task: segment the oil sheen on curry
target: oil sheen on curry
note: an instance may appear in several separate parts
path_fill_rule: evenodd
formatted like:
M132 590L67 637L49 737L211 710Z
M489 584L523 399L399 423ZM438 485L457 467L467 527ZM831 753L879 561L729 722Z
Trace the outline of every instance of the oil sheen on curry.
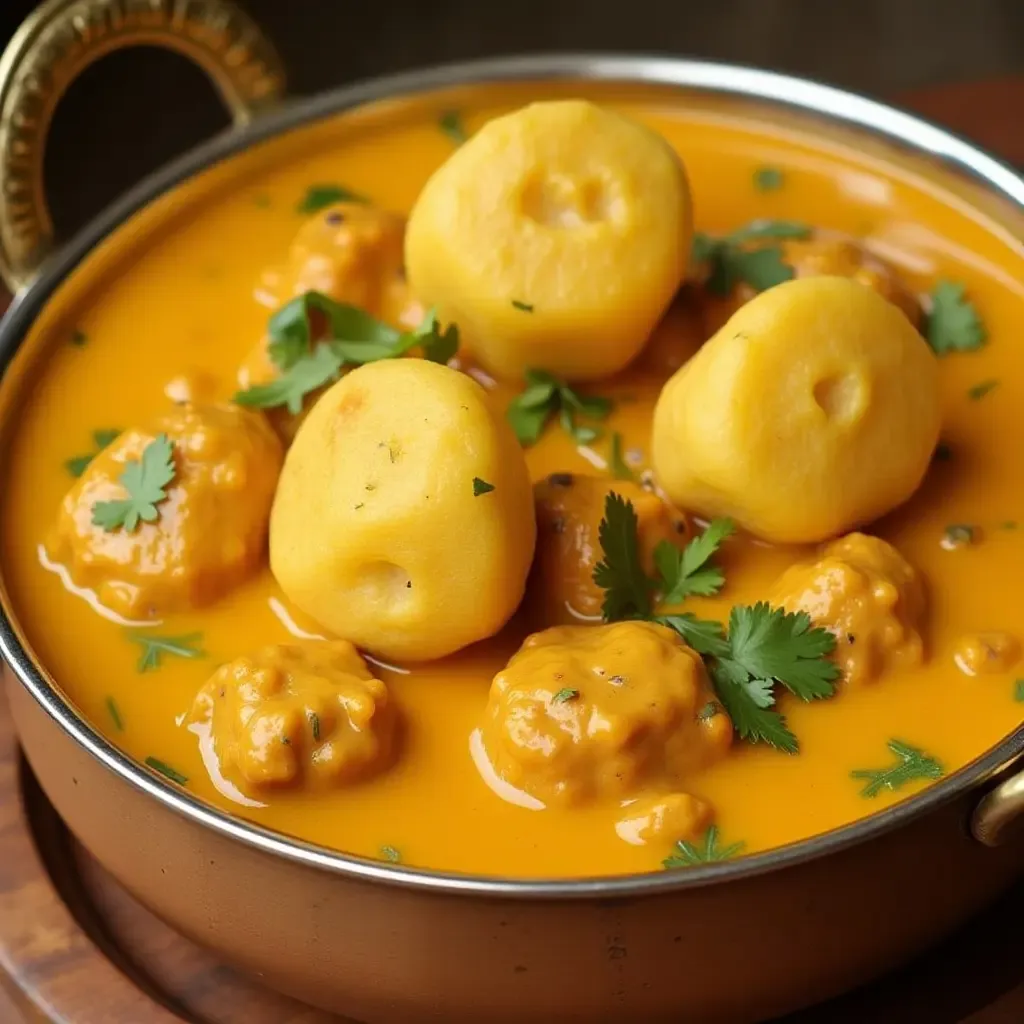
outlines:
M467 92L450 108L428 98L373 107L298 131L226 162L152 204L92 254L51 303L22 354L20 421L4 484L3 579L20 627L40 662L95 728L171 784L261 825L351 854L432 869L521 877L570 877L679 869L788 844L868 816L964 767L1020 725L1024 706L1024 475L1024 380L1018 325L1024 321L1024 261L1017 243L932 182L809 138L695 110L659 93L575 93L532 86Z

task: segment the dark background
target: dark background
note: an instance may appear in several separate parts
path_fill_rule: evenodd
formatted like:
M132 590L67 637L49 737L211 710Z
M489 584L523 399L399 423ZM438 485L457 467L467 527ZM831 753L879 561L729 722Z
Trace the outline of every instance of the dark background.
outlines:
M242 0L282 52L294 93L306 94L364 77L430 63L500 54L561 50L647 51L747 63L798 73L881 96L933 82L1024 72L1024 0L403 0ZM227 124L213 92L201 74L176 55L149 49L114 54L92 68L74 85L58 110L47 158L48 191L59 233L64 236L140 176ZM5 42L35 5L31 0L0 0L0 40Z

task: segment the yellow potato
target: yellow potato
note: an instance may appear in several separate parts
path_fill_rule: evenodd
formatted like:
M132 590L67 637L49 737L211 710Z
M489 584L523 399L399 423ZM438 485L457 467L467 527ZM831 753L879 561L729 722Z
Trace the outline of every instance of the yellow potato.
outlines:
M923 339L900 309L865 285L848 278L822 276L791 281L765 291L740 309L662 389L653 420L652 462L661 485L675 504L708 516L729 515L754 534L775 542L818 542L874 520L908 499L920 485L939 437L940 411L937 362Z
M455 370L418 359L381 360L354 370L325 393L302 424L287 455L271 514L270 557L272 571L288 598L331 632L385 658L416 661L438 658L498 632L519 604L533 555L536 533L531 484L523 453L510 427L491 408L481 386Z
M425 305L436 307L443 321L457 322L471 352L488 371L518 381L527 368L540 368L572 380L598 379L620 370L640 352L685 275L691 240L691 205L683 165L663 138L634 121L585 101L539 102L492 121L456 151L425 185L411 214L405 240L406 269L415 294Z

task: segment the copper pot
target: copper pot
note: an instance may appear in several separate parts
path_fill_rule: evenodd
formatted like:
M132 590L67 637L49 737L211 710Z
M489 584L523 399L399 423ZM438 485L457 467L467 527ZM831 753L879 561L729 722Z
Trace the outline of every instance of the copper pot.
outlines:
M8 666L6 686L22 746L47 795L81 842L128 890L175 928L285 993L359 1021L755 1021L829 997L894 967L951 929L1013 882L1024 864L1024 835L1007 826L1024 817L1024 727L973 763L914 798L850 826L768 853L674 873L550 882L447 875L357 859L273 833L205 805L131 761L81 718L28 652L6 593L0 592L0 648ZM922 169L1024 238L1024 179L998 161L925 121L850 93L768 72L682 60L585 56L550 56L479 62L401 75L338 90L273 111L284 81L275 54L253 25L225 0L166 5L158 0L51 0L20 30L0 64L0 271L19 294L0 328L0 366L8 411L16 411L22 374L14 357L30 324L69 271L127 217L182 180L264 139L368 101L512 78L643 81L692 102L802 128ZM42 149L50 114L63 88L82 67L109 50L138 42L171 46L191 56L209 72L235 115L236 127L130 191L70 243L55 251L41 184ZM0 426L0 438L18 428L10 414Z

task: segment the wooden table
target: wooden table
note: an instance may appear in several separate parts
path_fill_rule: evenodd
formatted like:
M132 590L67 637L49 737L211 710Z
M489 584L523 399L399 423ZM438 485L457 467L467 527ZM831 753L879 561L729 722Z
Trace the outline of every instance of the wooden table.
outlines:
M180 1024L184 1021L224 1024L327 1024L329 1017L272 994L220 964L203 951L175 935L129 897L73 843L27 772L20 775L7 711L0 707L0 1021L56 1021L71 1024ZM997 905L920 961L872 986L834 1002L787 1018L786 1024L886 1024L891 1021L928 1024L1022 1024L1024 1012L1024 885L1020 885ZM1024 134L1020 130L1019 112L1024 106L1024 77L937 87L901 97L902 102L1024 166Z

